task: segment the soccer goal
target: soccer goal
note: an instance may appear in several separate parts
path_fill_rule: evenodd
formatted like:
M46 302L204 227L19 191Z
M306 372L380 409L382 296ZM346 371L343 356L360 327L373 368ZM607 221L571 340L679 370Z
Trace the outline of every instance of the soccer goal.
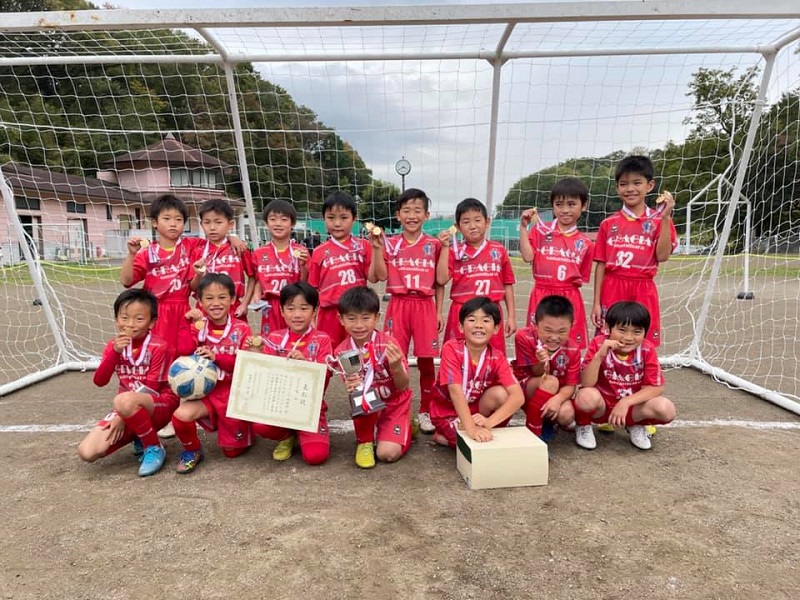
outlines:
M665 333L661 352L665 366L698 368L728 385L745 389L800 414L798 327L800 317L800 8L795 0L759 4L744 0L624 1L477 5L318 7L206 10L85 10L4 14L0 22L0 265L2 336L1 340L0 395L63 370L91 368L112 331L111 304L120 289L117 273L128 235L149 235L148 203L160 193L175 193L189 204L187 235L199 235L196 206L208 197L227 197L236 210L240 235L258 244L262 204L275 197L292 201L299 211L298 237L311 243L326 237L319 213L324 195L337 188L348 190L359 203L359 217L393 229L392 200L406 187L423 188L433 201L431 227L449 227L455 203L470 195L485 201L494 218L492 236L517 250L516 223L522 208L549 208L549 189L560 176L578 175L590 188L591 204L580 225L591 233L617 207L612 166L624 154L646 153L655 161L657 191L669 190L678 198L675 219L681 245L658 275ZM519 262L518 311L524 311L531 283L528 269Z

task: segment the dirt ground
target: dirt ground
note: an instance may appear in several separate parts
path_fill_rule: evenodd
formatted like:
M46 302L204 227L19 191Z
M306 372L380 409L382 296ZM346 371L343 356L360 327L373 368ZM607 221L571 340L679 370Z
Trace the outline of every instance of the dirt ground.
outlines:
M651 452L636 451L623 434L599 435L597 451L582 451L562 432L551 445L550 483L545 487L470 491L455 468L454 454L421 435L403 461L362 472L353 463L353 432L332 434L332 458L322 467L307 467L297 455L284 464L271 461L273 443L260 440L251 452L235 460L224 459L210 436L204 437L208 459L190 476L174 473L178 444L168 440L168 462L163 472L146 480L136 477L136 461L126 449L96 464L81 463L75 449L84 432L9 432L9 426L71 424L85 427L106 412L110 392L92 387L89 373L70 373L0 399L0 591L0 598L29 599L247 598L376 599L642 598L667 599L797 598L800 579L800 477L795 466L800 450L800 429L759 429L709 425L711 419L800 424L798 417L741 392L732 391L694 371L668 371L668 390L678 407L680 424L659 430ZM338 384L329 392L330 418L346 422L344 394Z

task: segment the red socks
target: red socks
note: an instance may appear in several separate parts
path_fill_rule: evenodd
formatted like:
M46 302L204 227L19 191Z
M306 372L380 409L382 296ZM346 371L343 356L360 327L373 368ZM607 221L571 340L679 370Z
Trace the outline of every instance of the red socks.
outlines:
M180 420L173 415L172 419L172 423L175 430L176 436L183 446L186 451L196 451L202 448L201 443L197 434L197 430L195 422L193 421L188 422Z
M375 427L379 415L377 412L368 415L355 417L352 419L354 427L357 443L370 443L374 442L375 436Z
M152 424L150 415L145 408L139 407L130 417L122 417L126 425L140 440L145 448L146 447L160 444L157 433Z
M420 382L420 407L419 412L426 413L430 413L430 404L435 384L435 374L434 359L431 357L421 357L417 359L417 364L419 372Z

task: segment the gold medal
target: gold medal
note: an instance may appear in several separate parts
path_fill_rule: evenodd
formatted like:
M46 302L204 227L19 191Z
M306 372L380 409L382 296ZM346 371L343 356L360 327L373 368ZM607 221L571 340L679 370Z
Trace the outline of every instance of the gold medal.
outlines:
M448 232L451 236L456 234L458 230L456 226L454 225L452 225L448 230Z
M150 243L149 240L145 239L140 239L139 244L141 249L143 249L148 247Z
M262 344L262 340L260 336L256 335L252 336L250 344L253 347L257 348L261 346Z
M196 321L195 321L194 325L197 330L200 331L205 327L205 323L204 319L200 319Z

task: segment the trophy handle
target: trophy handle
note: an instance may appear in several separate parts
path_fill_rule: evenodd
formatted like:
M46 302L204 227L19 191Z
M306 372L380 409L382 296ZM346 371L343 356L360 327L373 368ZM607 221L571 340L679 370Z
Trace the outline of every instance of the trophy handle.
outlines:
M337 367L338 361L335 356L329 354L325 358L325 363L327 368L333 373L337 375L345 375L344 371L338 368Z

